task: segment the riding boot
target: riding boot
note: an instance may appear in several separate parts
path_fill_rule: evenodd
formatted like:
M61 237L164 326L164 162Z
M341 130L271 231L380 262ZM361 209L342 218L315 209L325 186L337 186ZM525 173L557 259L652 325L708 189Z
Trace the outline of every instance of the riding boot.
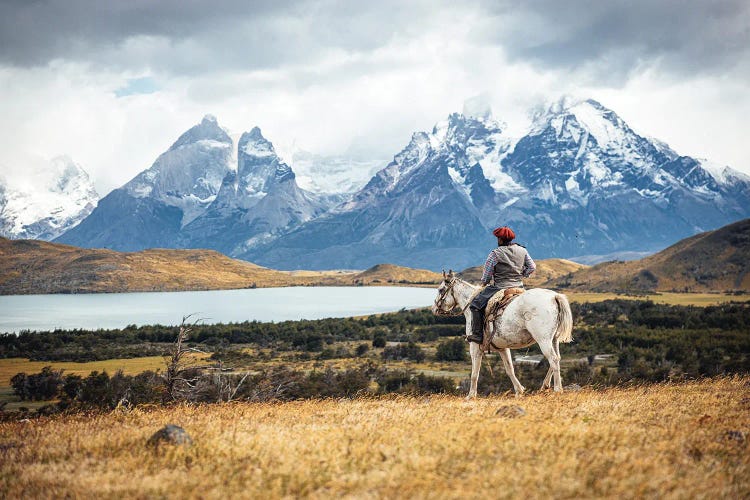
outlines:
M472 334L466 338L470 342L475 342L481 344L483 340L484 320L484 314L481 309L477 309L472 307L471 309L472 319Z

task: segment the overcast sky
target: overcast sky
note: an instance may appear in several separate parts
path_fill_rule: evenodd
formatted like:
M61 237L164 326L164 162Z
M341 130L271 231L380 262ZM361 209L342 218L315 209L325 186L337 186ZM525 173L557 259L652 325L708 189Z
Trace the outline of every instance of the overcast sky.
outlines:
M216 115L221 125L236 133L259 126L267 138L285 150L295 147L323 154L348 154L388 160L407 143L413 130L426 130L453 111L461 111L465 99L484 93L491 102L495 116L520 132L527 123L529 112L565 94L595 98L625 119L637 132L664 140L680 153L710 159L750 173L750 12L747 0L716 1L444 1L302 1L92 0L26 1L0 0L0 174L15 178L58 154L68 154L91 174L102 196L149 166L183 132L208 113Z

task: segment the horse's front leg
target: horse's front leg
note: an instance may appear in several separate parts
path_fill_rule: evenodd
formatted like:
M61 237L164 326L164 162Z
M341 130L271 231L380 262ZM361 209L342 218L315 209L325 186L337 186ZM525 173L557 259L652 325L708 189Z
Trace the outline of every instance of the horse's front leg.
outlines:
M477 388L478 380L483 354L479 344L471 341L470 346L470 352L472 363L471 384L469 393L467 399L477 398Z

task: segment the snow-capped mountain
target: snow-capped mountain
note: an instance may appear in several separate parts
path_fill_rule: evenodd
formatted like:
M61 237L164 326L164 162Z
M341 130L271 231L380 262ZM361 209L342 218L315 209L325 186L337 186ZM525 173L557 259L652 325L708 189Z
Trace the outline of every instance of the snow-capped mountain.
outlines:
M31 173L24 184L16 183L0 180L0 236L17 239L38 239L51 240L77 224L91 213L98 201L99 197L88 175L83 168L66 156L60 156L51 160L48 166Z
M214 200L222 184L222 180L231 169L233 146L231 138L218 124L213 116L207 115L200 123L181 135L167 151L158 157L154 164L120 188L114 190L101 199L96 209L76 227L59 237L57 242L86 247L102 247L125 251L134 251L152 247L178 248L182 245L180 235L182 227L197 218Z
M562 99L537 116L529 132L521 138L507 137L502 126L486 111L452 115L428 132L415 132L409 144L350 201L272 243L253 248L241 256L262 264L281 268L302 258L311 268L364 267L383 261L433 269L474 265L482 261L495 242L488 230L501 224L512 225L535 257L564 257L632 251L654 251L695 232L711 229L750 215L750 178L727 167L717 168L707 162L681 156L662 143L638 135L612 111L592 100L578 101Z
M276 154L272 144L264 138L257 126L240 137L235 157L233 140L212 115L207 115L201 122L186 132L146 170L102 199L94 212L77 227L61 236L57 241L87 247L103 247L126 251L155 247L178 248L212 248L231 254L260 239L271 237L281 230L288 230L318 215L328 207L325 199L298 188L294 173Z
M295 159L306 179L302 180L257 127L239 137L235 157L233 141L210 115L186 133L147 170L103 199L87 219L57 240L66 243L131 250L153 247L210 248L276 268L364 268L382 262L432 269L469 267L482 262L495 243L490 229L503 224L510 225L536 258L612 255L655 251L685 237L750 216L750 178L728 167L681 155L660 141L636 134L616 113L591 100L562 99L537 115L526 135L509 137L504 124L494 119L485 102L474 102L435 125L431 131L414 133L406 147L353 194L347 194L344 163L332 163L329 172L314 155ZM349 186L363 181L355 176Z
M263 136L259 128L255 127L249 132L242 135L238 142L237 171L231 171L225 176L218 194L213 202L204 213L183 229L182 238L185 246L217 249L232 256L241 253L248 247L272 238L280 232L297 226L323 213L329 206L326 199L304 190L297 185L295 174L290 167L278 157L272 143Z

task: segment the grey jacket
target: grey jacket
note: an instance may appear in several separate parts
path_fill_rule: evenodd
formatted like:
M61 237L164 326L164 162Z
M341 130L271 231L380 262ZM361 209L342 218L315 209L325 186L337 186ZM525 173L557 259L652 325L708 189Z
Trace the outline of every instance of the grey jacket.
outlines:
M483 284L488 284L490 279L494 280L494 285L499 288L523 287L523 283L522 279L529 276L537 269L535 264L524 247L515 244L504 246L500 246L490 252L485 263L482 279Z

